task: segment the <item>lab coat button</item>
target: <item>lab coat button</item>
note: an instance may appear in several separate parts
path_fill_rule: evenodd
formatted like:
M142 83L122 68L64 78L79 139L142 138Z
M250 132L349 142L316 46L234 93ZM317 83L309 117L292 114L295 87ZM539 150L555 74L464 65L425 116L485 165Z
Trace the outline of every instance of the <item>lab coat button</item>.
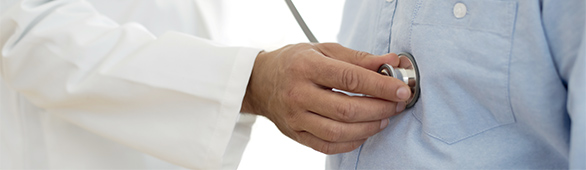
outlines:
M461 3L456 3L453 9L453 13L456 18L462 18L466 16L467 12L467 8L465 4Z
M394 2L394 0L385 0L390 3Z

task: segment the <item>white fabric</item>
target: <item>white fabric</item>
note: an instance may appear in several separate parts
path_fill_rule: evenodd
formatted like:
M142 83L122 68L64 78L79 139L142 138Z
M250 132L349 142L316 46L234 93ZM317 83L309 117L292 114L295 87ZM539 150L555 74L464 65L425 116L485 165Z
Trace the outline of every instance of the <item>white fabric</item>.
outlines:
M236 169L249 136L254 117L238 113L258 49L222 46L207 40L221 34L218 11L222 1L196 0L84 0L24 0L8 8L11 0L1 0L0 43L2 50L0 61L1 78L0 83L0 169L46 168L61 169L111 169L115 168L134 169L166 169L181 168L204 169Z

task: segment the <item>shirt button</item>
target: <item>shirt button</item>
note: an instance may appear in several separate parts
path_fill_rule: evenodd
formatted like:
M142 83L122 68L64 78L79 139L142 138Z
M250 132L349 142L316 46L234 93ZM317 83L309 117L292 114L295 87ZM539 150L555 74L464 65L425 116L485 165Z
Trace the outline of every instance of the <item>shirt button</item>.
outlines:
M467 12L467 8L465 4L461 3L456 3L453 9L453 13L456 18L462 18L466 16Z
M391 3L395 0L386 0L387 2Z

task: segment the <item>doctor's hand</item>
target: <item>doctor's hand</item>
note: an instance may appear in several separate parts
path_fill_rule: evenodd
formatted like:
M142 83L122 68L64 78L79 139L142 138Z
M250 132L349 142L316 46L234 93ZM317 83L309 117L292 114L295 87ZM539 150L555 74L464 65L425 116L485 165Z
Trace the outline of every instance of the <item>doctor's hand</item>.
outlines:
M263 115L272 121L279 129L284 134L298 142L326 154L332 154L348 152L355 149L365 142L367 138L381 131L389 124L388 118L402 112L405 107L405 102L411 94L407 85L398 79L381 75L376 72L380 65L386 63L396 66L400 63L397 54L377 56L362 52L352 50L333 43L324 44L304 44L290 45L271 52L262 52L258 55L254 65L243 103L242 112ZM333 91L333 88L355 93L367 94L372 97L352 96Z

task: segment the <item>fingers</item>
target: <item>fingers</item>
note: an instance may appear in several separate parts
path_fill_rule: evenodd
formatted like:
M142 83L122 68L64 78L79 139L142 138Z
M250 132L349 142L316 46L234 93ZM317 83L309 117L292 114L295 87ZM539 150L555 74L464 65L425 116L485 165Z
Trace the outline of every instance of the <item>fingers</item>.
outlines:
M320 44L314 44L315 47L326 56L338 60L353 64L373 71L377 71L379 67L383 64L389 64L396 67L400 64L400 60L396 54L392 53L380 56L373 55L368 53L354 50L344 47L336 43L324 43ZM410 95L410 90L406 87L399 90L399 88L396 89L396 96L394 97L387 95L381 95L371 94L374 92L369 92L355 91L363 89L362 87L357 87L358 89L353 89L355 84L362 82L360 80L356 80L355 77L359 78L364 75L351 70L343 70L342 74L344 75L341 80L347 80L339 85L346 88L341 90L346 90L354 92L362 93L381 98L394 101L405 101ZM374 89L379 89L382 87L374 87ZM361 84L370 84L368 82ZM325 74L331 74L330 72Z
M260 53L255 62L243 103L243 109L265 116L275 123L283 133L303 144L327 154L332 154L352 151L361 145L369 137L379 132L389 124L388 118L397 113L397 106L400 101L406 101L410 94L409 88L402 81L375 73L379 66L385 63L396 66L400 63L395 54L376 56L348 49L336 44L299 44L285 47L270 53ZM369 95L374 97L351 97L333 92L323 86L347 91ZM407 92L402 91L403 87Z
M300 105L304 108L310 111L331 119L344 122L363 122L380 120L396 115L397 111L401 111L405 108L396 108L397 103L369 97L356 97L358 96L351 97L344 94L333 92L327 89L311 88L307 88L305 96L308 97L304 100L300 101Z
M344 153L352 151L356 149L366 141L366 139L359 140L346 142L330 142L322 140L319 138L307 132L298 132L298 141L303 144L312 148L317 151L330 155L333 154Z
M364 94L387 100L396 102L405 101L410 97L411 93L408 86L403 82L397 79L388 76L384 76L372 71L345 62L323 57L316 57L315 60L322 60L315 62L316 71L312 72L310 79L319 85L338 89L351 92Z
M377 71L379 67L383 64L389 64L395 67L399 65L400 61L396 53L391 53L384 55L378 56L380 55L373 55L369 53L354 50L344 47L339 44L335 43L322 43L313 45L325 56L339 60L357 65L368 69L373 71Z
M388 125L388 120L387 118L380 120L366 122L352 123L348 123L340 122L323 117L313 113L307 112L300 116L300 122L307 122L299 125L301 130L306 131L310 133L323 140L331 142L345 142L354 141L358 140L365 139L379 132L383 129Z

